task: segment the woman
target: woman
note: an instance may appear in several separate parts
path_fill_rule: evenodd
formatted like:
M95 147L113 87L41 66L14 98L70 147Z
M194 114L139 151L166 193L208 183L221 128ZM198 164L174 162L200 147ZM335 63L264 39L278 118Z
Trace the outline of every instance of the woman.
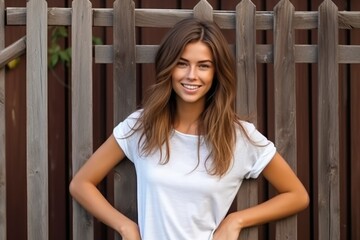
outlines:
M277 153L274 145L255 129L254 125L240 120L234 111L235 83L234 60L230 53L227 42L216 24L192 18L181 21L168 32L159 48L155 61L156 73L156 82L150 90L150 94L142 109L135 112L113 129L113 133L108 139L90 158L74 177L70 185L71 194L83 207L100 220L117 231L124 240L208 240L236 240L244 228L292 215L306 208L308 204L308 195L304 187L283 158ZM126 156L134 163L137 175L138 213L138 224L132 221L114 208L97 190L96 186L116 164ZM267 201L251 208L227 214L244 178L257 178L261 172L280 194Z

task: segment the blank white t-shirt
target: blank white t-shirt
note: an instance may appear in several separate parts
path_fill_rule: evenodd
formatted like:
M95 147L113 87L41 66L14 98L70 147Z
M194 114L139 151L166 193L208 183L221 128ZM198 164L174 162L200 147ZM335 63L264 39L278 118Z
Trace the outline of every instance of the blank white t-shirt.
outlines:
M276 152L274 145L255 129L254 125L243 121L242 124L256 145L248 141L238 128L233 162L227 173L222 177L210 175L206 170L211 168L211 159L205 161L209 151L202 137L200 137L200 151L198 155L198 136L186 134L174 130L170 137L170 158L168 163L164 164L159 163L160 153L156 151L150 155L145 156L141 151L138 144L141 133L137 132L131 135L131 130L141 113L139 109L114 128L113 134L126 156L134 163L137 176L138 222L141 236L143 240L211 240L213 232L226 215L233 201L244 178L256 178L271 160ZM167 153L163 147L163 156ZM198 164L198 156L200 156L200 161Z

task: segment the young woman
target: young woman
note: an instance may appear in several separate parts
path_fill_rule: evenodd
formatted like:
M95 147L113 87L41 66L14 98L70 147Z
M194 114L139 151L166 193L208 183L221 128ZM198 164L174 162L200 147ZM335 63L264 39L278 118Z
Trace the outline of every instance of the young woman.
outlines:
M306 208L308 204L308 194L299 180L283 158L277 153L273 143L268 140L250 123L240 120L234 111L235 89L235 62L228 48L228 44L216 24L192 18L183 20L174 26L165 37L158 51L155 62L156 70L156 82L150 90L150 94L142 109L136 111L114 128L113 133L103 145L95 152L74 177L70 185L70 193L81 205L97 218L117 231L124 240L237 240L242 229L248 227L292 215ZM138 224L132 221L114 208L97 190L96 185L126 156L134 163L137 175L138 213ZM243 179L259 177L260 172L275 188L279 194L265 202L251 208L227 214Z

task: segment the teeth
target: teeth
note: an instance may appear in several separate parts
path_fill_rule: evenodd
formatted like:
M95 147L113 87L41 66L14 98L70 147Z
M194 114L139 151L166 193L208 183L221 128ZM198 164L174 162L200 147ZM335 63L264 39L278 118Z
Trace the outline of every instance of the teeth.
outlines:
M199 88L199 86L193 85L191 85L183 84L184 87L191 90L194 90Z

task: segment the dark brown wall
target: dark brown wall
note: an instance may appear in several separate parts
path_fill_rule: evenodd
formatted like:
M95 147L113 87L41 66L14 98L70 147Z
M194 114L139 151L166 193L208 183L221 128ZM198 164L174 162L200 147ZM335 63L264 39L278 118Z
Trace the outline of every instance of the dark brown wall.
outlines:
M67 189L71 173L70 90L69 70L61 64L53 71L49 71L49 167L50 239L55 240L71 239L71 201ZM341 163L340 167L341 207L341 239L360 239L360 197L357 184L360 180L360 138L360 113L358 105L360 101L360 75L359 64L349 65L339 65L340 123L340 145ZM26 239L26 134L25 72L26 60L24 55L16 69L6 70L6 94L7 192L7 217L8 239ZM298 215L298 231L299 239L317 239L318 232L317 203L317 79L316 64L296 64L297 82L297 95L298 175L311 195L311 206L306 210ZM94 148L98 147L112 131L113 126L112 113L112 65L94 65ZM272 65L258 64L258 92L259 129L271 139L274 139L274 96L273 90L274 82ZM193 8L198 0L135 0L136 8ZM139 103L147 88L153 81L153 64L145 64L138 67L139 95ZM137 40L139 44L158 44L166 29L157 30L144 28L137 30ZM296 44L316 44L317 38L316 31L296 30ZM339 42L343 44L360 44L360 29L350 31L341 30ZM297 11L316 11L322 0L305 1L301 0L291 0ZM6 29L6 45L10 44L26 34L24 27L12 26ZM340 10L360 11L360 2L355 0L333 0ZM233 10L240 0L209 0L214 9ZM101 38L105 44L112 44L112 28L94 28L94 36ZM100 223L95 223L95 239L112 239L113 232ZM258 10L272 10L279 0L253 0ZM260 239L274 239L274 223L260 227ZM112 202L113 193L111 175L101 184L100 188ZM264 180L260 179L260 197L264 200L275 193ZM272 43L272 31L257 31L257 43ZM48 0L48 7L71 7L71 0ZM113 0L92 0L93 7L112 8ZM5 1L5 7L24 7L27 1L19 0ZM224 30L229 42L234 42L234 33ZM65 39L61 45L68 47L69 42Z
M26 176L26 152L25 148L26 144L26 103L25 74L26 58L23 56L18 66L13 70L6 71L5 91L6 107L6 153L7 201L7 227L8 239L26 239ZM15 29L7 26L5 40L7 45L17 40L21 37L25 35L25 27L19 27ZM18 7L23 6L24 1L12 1L10 6ZM5 1L5 6L9 6L9 1Z

